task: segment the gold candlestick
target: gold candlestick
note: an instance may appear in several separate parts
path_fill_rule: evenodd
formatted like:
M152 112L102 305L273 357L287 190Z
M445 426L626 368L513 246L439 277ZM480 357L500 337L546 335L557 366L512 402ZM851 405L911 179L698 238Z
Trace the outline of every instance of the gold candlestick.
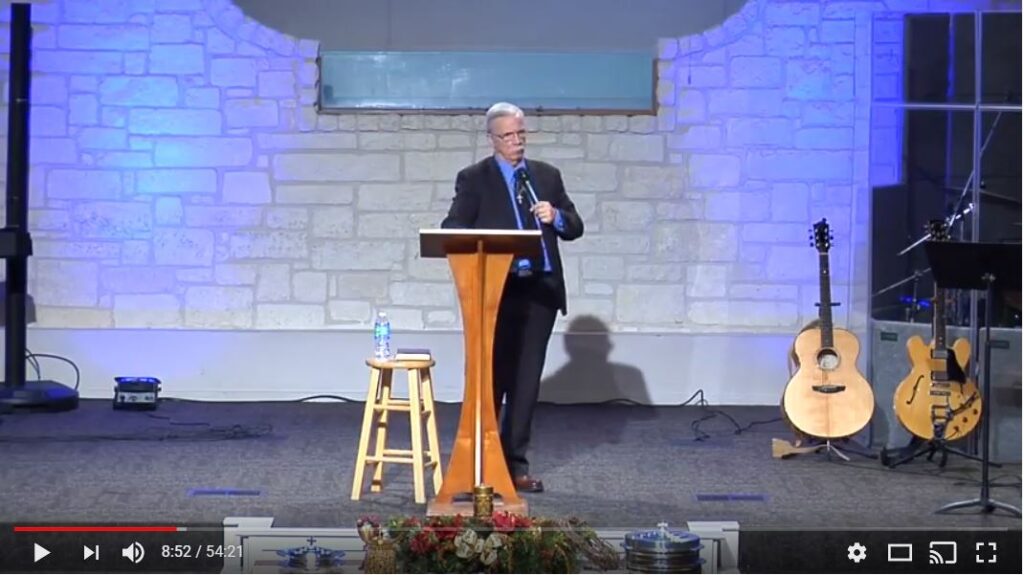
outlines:
M478 518L489 518L493 513L493 506L494 492L493 487L485 484L480 484L474 487L473 495L474 511L474 516Z

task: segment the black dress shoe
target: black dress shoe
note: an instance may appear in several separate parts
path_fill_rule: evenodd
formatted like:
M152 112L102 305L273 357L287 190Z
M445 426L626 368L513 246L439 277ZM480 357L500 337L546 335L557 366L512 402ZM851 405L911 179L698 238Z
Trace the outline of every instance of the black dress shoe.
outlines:
M540 479L532 477L528 475L522 475L514 478L514 484L517 491L533 493L539 493L544 491L543 483Z

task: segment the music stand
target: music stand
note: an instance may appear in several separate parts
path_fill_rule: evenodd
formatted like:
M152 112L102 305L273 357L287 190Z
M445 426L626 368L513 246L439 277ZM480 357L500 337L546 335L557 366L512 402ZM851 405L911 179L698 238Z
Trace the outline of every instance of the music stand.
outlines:
M1021 244L995 243L974 243L930 241L925 244L925 249L935 281L941 288L980 290L986 291L985 320L985 344L982 394L985 401L991 402L991 335L992 311L994 295L997 290L1008 290L1019 291L1021 287ZM982 409L982 473L980 498L950 503L938 509L937 513L963 508L979 506L983 513L993 513L997 507L1020 517L1022 510L990 498L989 459L990 408Z

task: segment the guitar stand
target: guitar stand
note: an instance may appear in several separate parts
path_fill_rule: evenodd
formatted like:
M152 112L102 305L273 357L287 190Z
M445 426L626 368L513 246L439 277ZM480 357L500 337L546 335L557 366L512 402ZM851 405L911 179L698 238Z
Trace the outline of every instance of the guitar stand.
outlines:
M828 440L824 443L827 457L831 461L831 454L834 453L839 457L845 461L850 461L850 457L845 454L848 453L871 459L876 459L878 455L870 452L865 449L854 440L847 438L836 440L842 443L843 449L836 448L836 441Z
M979 462L983 462L982 458L967 453L959 449L949 446L948 442L943 439L931 439L924 443L913 453L905 455L894 461L890 459L889 453L883 450L881 458L881 463L890 468L907 463L919 457L927 455L927 461L932 461L936 453L940 453L940 459L938 465L941 469L945 467L950 454L955 455ZM909 446L898 451L901 453L913 446L914 441ZM989 465L996 467L1000 467L1002 465L990 462Z
M851 459L840 450L834 446L830 439L824 445L824 450L826 454L826 458L830 461L833 453L838 457L843 460L849 462Z
M851 460L847 453L871 459L876 459L877 455L871 453L859 446L851 447L851 444L857 444L854 440L846 438L836 440L828 439L821 443L816 443L809 445L796 446L784 440L773 439L773 457L781 459L798 454L825 452L827 460L831 461L833 455L847 462ZM835 444L841 444L842 449Z

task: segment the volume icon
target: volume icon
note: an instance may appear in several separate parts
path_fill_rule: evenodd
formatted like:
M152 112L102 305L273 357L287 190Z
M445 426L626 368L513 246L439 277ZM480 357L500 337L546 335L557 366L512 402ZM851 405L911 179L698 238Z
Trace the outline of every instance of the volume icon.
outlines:
M145 552L144 547L137 541L122 549L122 556L136 564L140 563L145 558Z

